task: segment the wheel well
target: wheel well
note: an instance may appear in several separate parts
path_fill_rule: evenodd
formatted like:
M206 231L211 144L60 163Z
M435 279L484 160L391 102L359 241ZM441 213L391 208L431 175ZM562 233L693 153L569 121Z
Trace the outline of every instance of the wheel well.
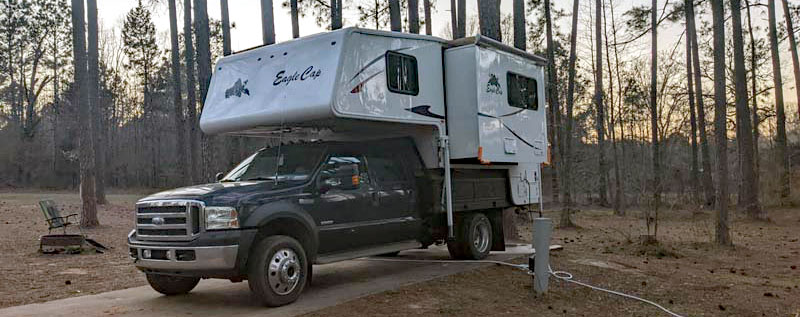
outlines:
M261 241L263 238L275 235L282 235L289 236L297 240L303 247L306 253L309 263L313 263L316 253L317 245L313 233L302 223L298 220L290 218L278 218L261 225L255 239L253 246L257 245L257 241Z

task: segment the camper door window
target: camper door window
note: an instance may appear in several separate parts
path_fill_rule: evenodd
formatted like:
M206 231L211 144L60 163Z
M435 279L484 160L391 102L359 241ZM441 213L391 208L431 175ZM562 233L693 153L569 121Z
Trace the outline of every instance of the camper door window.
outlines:
M386 64L387 84L390 91L395 93L412 95L416 96L419 92L418 73L416 57L392 51L387 51L385 55Z
M510 72L507 73L508 100L509 106L532 110L538 110L538 89L537 81L534 79Z

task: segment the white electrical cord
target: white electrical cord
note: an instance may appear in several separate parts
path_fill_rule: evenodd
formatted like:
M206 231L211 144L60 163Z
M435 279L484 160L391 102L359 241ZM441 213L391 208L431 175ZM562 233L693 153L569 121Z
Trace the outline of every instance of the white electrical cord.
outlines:
M571 273L564 271L553 271L549 265L548 267L549 273L554 277L560 280L572 283L586 287L631 299L637 300L654 306L674 317L683 317L683 316L673 312L658 304L652 301L635 296L595 286L574 280ZM382 258L361 258L355 260L370 261L397 262L410 262L433 263L482 263L502 265L508 266L526 271L529 275L533 275L529 268L528 264L515 264L506 262L491 260L422 260L404 259Z
M683 316L673 312L658 304L652 301L635 296L611 290L606 289L588 284L581 282L573 280L573 276L571 273L563 271L553 271L548 265L549 273L556 278L564 281L580 285L592 289L601 291L620 296L640 301L654 306L674 317L683 317Z

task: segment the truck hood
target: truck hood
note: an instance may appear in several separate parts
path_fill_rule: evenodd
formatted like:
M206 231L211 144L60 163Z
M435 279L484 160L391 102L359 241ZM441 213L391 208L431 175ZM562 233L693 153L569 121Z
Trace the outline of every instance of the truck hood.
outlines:
M271 181L244 181L240 182L235 182L213 183L197 185L163 191L148 196L141 199L140 202L158 200L183 199L189 199L202 201L208 205L216 205L221 206L228 205L233 206L245 199L257 197L273 196L288 189Z

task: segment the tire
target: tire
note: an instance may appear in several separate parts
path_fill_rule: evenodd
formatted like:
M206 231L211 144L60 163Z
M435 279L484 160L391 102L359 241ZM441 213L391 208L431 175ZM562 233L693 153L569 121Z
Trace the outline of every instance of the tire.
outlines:
M170 296L173 295L177 295L189 293L199 283L200 279L199 277L189 277L165 275L146 273L146 278L150 286L159 293Z
M488 218L482 213L468 213L457 222L455 230L455 239L447 242L448 250L452 258L457 259L479 260L487 257L491 249L492 243L492 225Z
M248 284L254 296L264 305L274 307L285 305L294 302L304 289L309 274L307 258L302 245L296 240L288 236L277 235L264 238L255 245L248 264Z

